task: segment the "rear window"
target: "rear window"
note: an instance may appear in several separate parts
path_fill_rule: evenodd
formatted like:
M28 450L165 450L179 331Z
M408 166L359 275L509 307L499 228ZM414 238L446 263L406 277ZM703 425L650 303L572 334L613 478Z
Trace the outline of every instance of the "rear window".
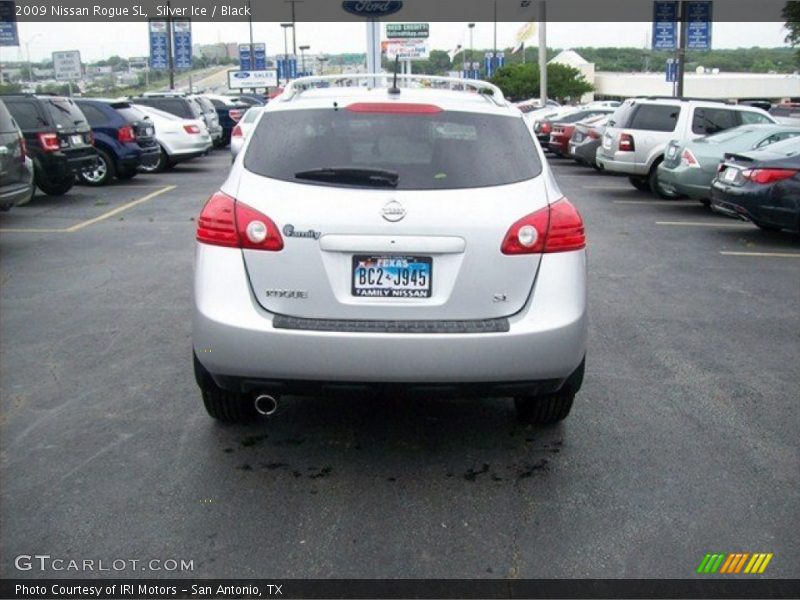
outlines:
M692 129L693 133L704 135L708 135L729 129L739 125L738 112L730 109L706 108L695 108L692 124Z
M16 123L13 120L11 115L5 106L1 100L0 103L0 133L15 132L17 129Z
M542 169L534 143L522 119L505 116L446 111L429 114L358 113L332 109L304 109L264 113L254 133L244 160L245 168L261 176L301 183L320 183L295 177L298 172L335 167L390 170L398 174L396 189L414 190L433 189L455 189L509 184L530 179L540 174Z
M611 127L616 127L623 128L627 127L637 105L632 102L625 102L614 111L609 121L608 125Z
M41 102L46 106L49 113L54 124L57 128L70 129L88 125L84 115L77 105L71 99L65 98L41 98Z
M257 118L261 111L260 110L251 108L252 109L247 110L244 116L241 120L242 123L248 124L254 122Z
M140 100L141 103L150 106L152 106L168 113L184 118L195 118L186 101L178 98L146 98Z
M100 126L100 125L108 123L109 119L102 110L88 103L80 103L80 107L83 113L92 127Z
M129 123L133 123L144 120L146 116L143 112L132 106L128 105L124 107L116 108L116 111Z
M42 128L47 126L48 124L39 111L36 100L22 101L13 101L9 100L6 105L17 123L22 130L33 130Z
M662 132L671 132L675 130L681 107L672 105L650 104L640 104L631 118L629 124L623 126L626 128Z

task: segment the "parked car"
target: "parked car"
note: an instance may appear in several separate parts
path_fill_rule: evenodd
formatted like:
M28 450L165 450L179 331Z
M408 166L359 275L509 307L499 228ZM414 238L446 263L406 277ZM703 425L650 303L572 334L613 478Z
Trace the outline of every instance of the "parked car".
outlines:
M140 166L140 170L144 172L159 172L183 162L205 155L214 146L204 123L201 119L185 119L149 106L140 105L133 106L145 114L147 119L152 122L155 127L155 134L160 150L158 160L154 163Z
M258 117L263 113L263 106L254 106L247 110L247 111L234 128L232 132L230 148L233 158L239 153L247 136L253 128L256 122Z
M12 207L24 204L30 200L33 194L33 164L31 159L27 157L25 140L19 128L3 102L0 99L0 210L8 210Z
M94 148L92 132L82 112L72 99L58 96L27 94L8 94L1 97L25 137L26 151L33 161L35 185L45 194L58 196L67 193L74 185L76 176L85 171L95 170L97 162L97 153Z
M727 154L712 184L712 209L727 215L750 221L763 230L774 231L783 229L800 233L800 137L794 137L757 150L736 154Z
M588 165L600 170L595 160L597 148L601 145L602 136L610 118L610 114L602 117L598 117L590 123L584 122L577 123L571 139L569 143L569 154L577 163Z
M250 106L262 106L266 105L267 101L266 97L263 95L255 93L242 93L238 94L233 94L225 95L233 101Z
M156 141L153 123L144 120L144 114L132 108L130 102L98 99L79 98L74 100L85 116L91 126L99 162L94 170L81 172L78 179L91 186L106 185L115 178L125 180L133 178L141 165L152 165L158 161L160 149Z
M548 149L554 154L561 157L569 156L569 145L576 127L577 122L571 122L567 121L559 121L552 124L550 136L548 144ZM588 117L578 122L589 124L606 118L609 113L609 111L601 114Z
M726 153L736 153L763 148L780 141L800 135L800 128L778 124L762 124L760 125L744 125L691 141L681 143L675 139L668 144L664 160L658 165L658 180L661 187L678 195L682 195L699 200L708 206L711 196L711 181L715 178L720 162Z
M539 118L534 123L533 130L543 147L549 148L550 137L554 124L571 124L596 116L610 114L614 112L614 108L604 107L589 108L583 107L574 107L570 110L560 111L552 116ZM565 143L568 143L568 137Z
M628 175L629 180L636 189L653 192L664 198L676 198L676 192L661 187L658 183L658 166L663 159L667 143L671 140L688 141L745 124L774 123L775 119L764 111L753 107L732 105L719 102L673 98L638 98L626 100L614 113L604 133L602 144L597 150L596 161L607 172Z
M223 144L223 129L219 122L219 117L215 107L209 99L201 95L188 96L192 100L197 102L202 112L202 117L212 139L214 147L221 147Z
M291 82L284 93L289 99L267 105L220 190L209 199L197 220L193 336L195 374L207 412L216 419L234 421L274 412L278 395L378 389L395 385L413 393L515 397L519 418L539 425L565 419L583 379L587 334L586 243L582 218L558 188L543 153L516 108L505 103L499 87L483 83L493 96L423 87L402 89L399 96L382 87L326 87L296 92Z
M516 103L516 107L523 113L528 113L542 108L542 106L539 98L533 98ZM551 99L547 99L545 107L557 108L561 106L559 103Z
M793 125L800 125L800 103L782 103L774 106L768 111L779 123Z
M223 146L230 144L232 130L250 106L250 105L240 101L236 97L232 97L220 95L204 94L207 99L211 101L217 111L219 122L223 129L221 144Z

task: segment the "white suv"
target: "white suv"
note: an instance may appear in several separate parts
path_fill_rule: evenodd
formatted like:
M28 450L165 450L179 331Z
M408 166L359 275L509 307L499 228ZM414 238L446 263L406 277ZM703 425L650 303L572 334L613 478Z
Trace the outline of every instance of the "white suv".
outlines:
M208 414L220 420L239 421L275 411L278 395L346 393L395 388L432 395L515 397L519 415L528 422L549 424L566 417L583 378L587 331L586 257L584 227L580 215L559 190L541 150L516 108L506 102L499 88L484 82L421 76L401 76L405 88L358 86L364 78L384 80L383 74L300 78L265 108L221 188L202 209L197 228L193 341L196 376Z
M687 141L744 124L775 123L774 118L764 111L755 107L725 104L720 102L671 98L638 98L626 100L612 115L596 153L596 161L599 167L611 173L627 174L632 185L642 191L650 190L665 198L673 198L677 194L658 185L657 172L658 165L663 159L666 146L672 140Z

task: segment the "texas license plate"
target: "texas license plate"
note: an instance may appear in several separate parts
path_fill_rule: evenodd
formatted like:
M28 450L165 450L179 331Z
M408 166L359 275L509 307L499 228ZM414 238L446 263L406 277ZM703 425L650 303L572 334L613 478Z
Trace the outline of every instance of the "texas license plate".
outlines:
M723 174L723 180L729 183L735 181L738 170L734 168L727 168Z
M364 297L407 298L427 298L431 296L432 282L432 258L415 256L371 255L355 255L352 259L352 281L351 292L353 296Z
M667 156L668 158L672 158L676 155L677 151L677 146L671 145L668 148L667 152Z

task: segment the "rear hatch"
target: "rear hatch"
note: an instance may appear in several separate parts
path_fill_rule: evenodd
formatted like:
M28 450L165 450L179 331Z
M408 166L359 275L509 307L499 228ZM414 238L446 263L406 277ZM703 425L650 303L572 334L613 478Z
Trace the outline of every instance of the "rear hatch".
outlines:
M364 111L350 109L312 109L267 111L250 136L236 199L269 217L283 235L283 251L243 250L254 297L266 310L295 317L357 319L486 319L510 315L520 310L530 295L540 259L538 254L507 256L500 252L504 236L518 219L548 205L547 191L533 140L520 116L444 111L430 105L410 105L415 112L375 112L372 104Z
M92 137L90 127L80 108L70 98L56 97L39 97L49 115L59 140L61 150L68 153L77 152L85 152L92 147Z

